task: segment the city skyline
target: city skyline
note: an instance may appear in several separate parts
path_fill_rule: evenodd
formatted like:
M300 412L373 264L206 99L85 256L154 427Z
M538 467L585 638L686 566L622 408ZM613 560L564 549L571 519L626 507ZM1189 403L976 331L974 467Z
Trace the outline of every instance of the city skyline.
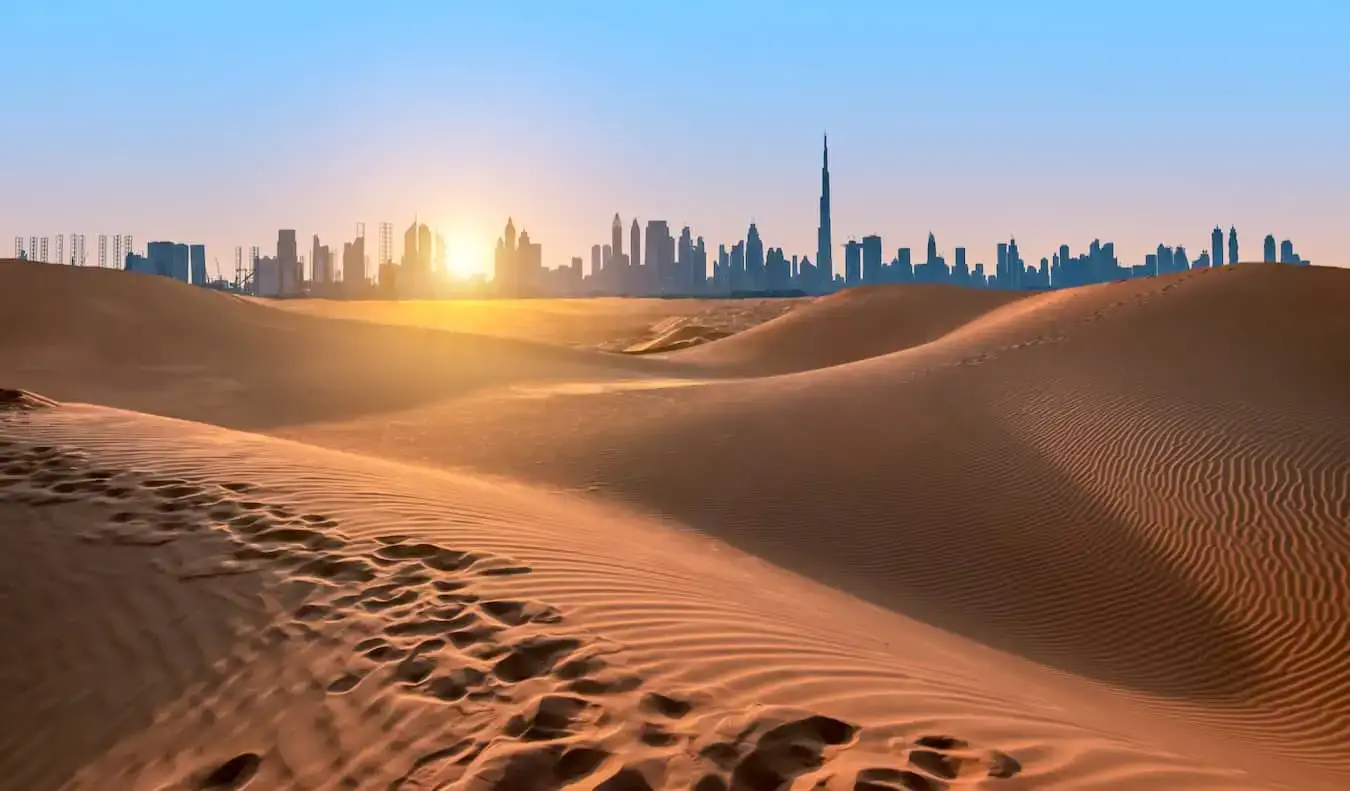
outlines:
M404 52L397 15L323 13L310 2L270 10L263 30L240 9L185 9L148 2L65 17L41 4L3 12L16 32L15 104L43 123L13 125L0 133L0 150L26 152L5 168L21 187L0 195L0 234L114 233L203 243L228 271L233 247L270 246L279 225L332 240L349 238L355 224L420 217L445 235L452 264L466 253L485 274L505 216L543 242L546 267L584 257L614 214L693 227L710 242L736 239L753 218L765 238L788 252L816 257L818 173L801 166L824 130L830 133L834 257L845 240L876 234L918 247L929 233L982 252L1015 234L1025 250L1052 252L1063 240L1114 239L1121 261L1137 262L1160 241L1199 249L1215 222L1297 240L1300 253L1322 265L1345 264L1335 241L1350 165L1339 141L1350 135L1350 112L1338 101L1350 73L1328 21L1347 9L1311 3L1269 8L1201 2L1180 11L1149 3L1124 17L1045 2L1009 10L990 3L978 14L857 4L841 13L747 3L728 10L690 4L677 24L597 1L561 11L531 4L508 10L412 4L410 13L433 34L425 46ZM679 50L681 26L748 33L729 51ZM1266 62L1222 53L1258 51L1271 40L1296 43L1294 56ZM80 55L67 61L36 56L47 35L57 35ZM785 69L781 61L810 44L809 64ZM130 34L162 42L151 50L123 45ZM181 122L164 124L162 109L173 106ZM416 105L418 122L392 124ZM171 74L156 65L167 56L176 64ZM829 35L812 37L826 19Z
M816 260L766 245L753 220L742 238L713 247L686 225L676 241L667 220L648 219L645 235L636 217L627 230L619 213L613 215L608 242L591 245L589 270L582 256L572 256L566 265L546 266L541 244L509 218L495 248L490 275L457 273L448 263L449 248L443 234L416 217L405 232L401 256L395 257L393 222L380 221L373 261L367 252L364 223L358 223L355 236L338 247L313 234L309 261L300 251L296 229L280 229L272 256L252 245L246 259L242 246L235 246L233 277L219 267L207 267L205 245L151 240L140 254L131 235L113 235L113 259L108 259L108 236L97 236L97 264L263 296L317 296L351 298L428 298L471 294L511 297L557 296L727 296L760 293L828 294L844 288L891 283L940 283L967 287L1024 290L1056 289L1255 261L1309 266L1310 262L1291 241L1266 234L1259 255L1242 257L1236 226L1212 228L1207 249L1161 243L1139 263L1121 262L1114 241L1093 237L1086 255L1064 242L1038 261L1024 259L1014 236L997 243L993 267L959 243L947 253L930 230L922 259L905 245L887 262L880 234L845 241L842 272L835 267L828 135L822 138ZM85 234L70 234L70 256L64 254L65 235L56 235L53 256L49 237L14 237L14 257L85 266Z

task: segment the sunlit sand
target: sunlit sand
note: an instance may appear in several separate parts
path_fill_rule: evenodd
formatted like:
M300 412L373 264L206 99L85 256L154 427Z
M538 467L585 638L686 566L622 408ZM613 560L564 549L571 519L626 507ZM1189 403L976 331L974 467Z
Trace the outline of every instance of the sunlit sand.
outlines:
M723 302L620 300L496 303L261 303L127 273L0 261L0 457L1 602L8 625L0 685L0 790L177 791L204 789L861 789L1343 789L1350 786L1350 346L1350 271L1255 264L1043 294L884 286L811 300Z

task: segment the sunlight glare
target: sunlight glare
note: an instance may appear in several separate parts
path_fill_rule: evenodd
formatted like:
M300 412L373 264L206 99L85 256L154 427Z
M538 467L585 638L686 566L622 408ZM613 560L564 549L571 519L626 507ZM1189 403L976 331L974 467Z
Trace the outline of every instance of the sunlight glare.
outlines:
M466 278L491 273L491 252L475 241L471 235L463 232L455 232L446 239L446 265L450 274L457 278Z

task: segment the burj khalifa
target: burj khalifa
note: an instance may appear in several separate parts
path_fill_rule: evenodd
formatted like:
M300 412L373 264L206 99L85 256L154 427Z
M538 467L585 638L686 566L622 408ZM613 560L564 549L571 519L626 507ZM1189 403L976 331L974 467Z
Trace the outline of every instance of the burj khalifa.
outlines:
M819 201L819 220L816 264L819 281L817 287L819 291L826 292L832 289L833 281L832 252L832 241L830 213L830 183L828 165L828 137L826 134L824 141L821 188L821 195Z

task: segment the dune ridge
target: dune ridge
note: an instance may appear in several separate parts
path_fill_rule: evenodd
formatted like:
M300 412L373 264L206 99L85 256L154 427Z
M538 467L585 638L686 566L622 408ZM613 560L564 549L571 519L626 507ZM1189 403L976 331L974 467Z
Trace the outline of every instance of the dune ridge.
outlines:
M509 641L576 626L581 645L614 648L613 677L643 679L636 688L562 705L628 724L612 732L585 718L543 752L585 743L598 763L577 787L644 782L653 787L760 787L751 775L800 743L810 757L794 788L1044 787L1343 788L1350 775L1350 671L1339 659L1350 636L1350 346L1350 273L1317 267L1241 266L1043 294L980 295L954 290L871 289L820 299L751 329L686 350L637 358L521 340L338 320L255 304L238 313L212 301L213 333L237 339L227 352L155 339L194 317L145 309L129 372L109 386L109 365L87 369L31 354L30 335L61 351L77 348L100 330L94 322L54 327L38 313L3 327L0 384L288 438L291 442L68 403L0 415L31 435L13 465L19 491L33 489L33 446L75 449L111 470L145 469L198 486L248 481L268 494L248 494L284 524L307 512L337 521L307 530L342 541L346 558L379 551L375 537L402 534L444 550L508 557L530 573L469 576L513 612L547 604L562 622L521 624ZM158 783L181 782L210 762L182 759L214 724L169 744L162 729L107 731L106 762ZM451 734L413 714L395 738L352 715L336 729L401 771ZM238 742L268 773L293 764L295 788L355 772L332 744L284 747L293 760ZM342 353L279 376L261 345L316 349L235 325L285 326L296 337L345 342ZM632 737L653 721L637 716L646 691L696 703L664 747ZM715 769L696 762L659 778L650 765L692 748L724 727L746 736ZM514 753L523 741L499 723L456 738ZM318 679L340 669L340 649L285 655ZM557 693L529 686L482 715L486 724ZM236 617L289 625L290 602L243 606ZM71 291L77 271L24 280L30 302L43 299L38 287ZM954 779L935 769L922 737L963 758ZM227 398L210 378L154 369L190 364L229 373ZM388 372L389 380L347 389L304 381L319 374L350 383ZM79 505L19 503L82 524ZM352 775L355 788L398 780L379 769ZM435 761L421 781L469 782ZM177 299L182 289L170 283L154 298L136 291L119 300ZM293 579L293 550L265 572ZM1003 755L1021 766L1014 777L991 778ZM270 715L219 716L239 729ZM487 662L454 649L446 663ZM255 649L244 664L270 668Z

